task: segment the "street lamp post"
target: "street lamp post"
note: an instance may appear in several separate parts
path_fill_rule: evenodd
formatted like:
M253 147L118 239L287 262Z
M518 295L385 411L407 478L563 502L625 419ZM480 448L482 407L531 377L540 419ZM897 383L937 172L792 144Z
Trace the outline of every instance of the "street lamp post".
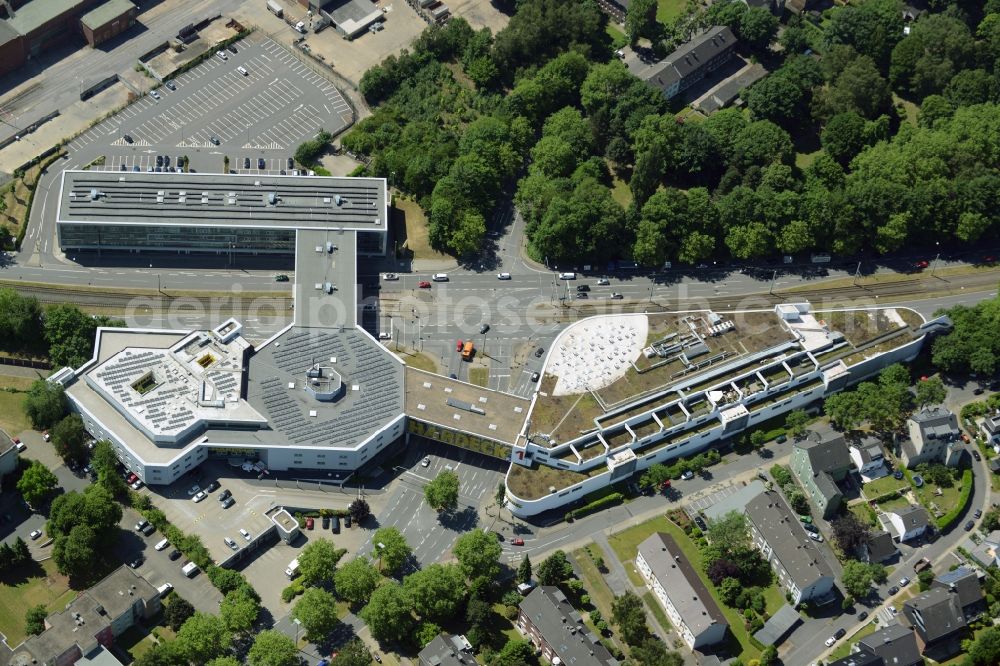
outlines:
M773 294L773 289L776 279L777 274L777 270L775 270L774 269L772 278L769 289L769 294Z
M940 250L938 251L935 258L934 263L932 266L931 274L932 278L935 274L935 273L940 256ZM938 250L939 250L940 242L935 242L936 246Z
M380 574L382 571L382 554L385 547L384 543L380 542L376 542L376 549L379 555L378 560L378 568Z

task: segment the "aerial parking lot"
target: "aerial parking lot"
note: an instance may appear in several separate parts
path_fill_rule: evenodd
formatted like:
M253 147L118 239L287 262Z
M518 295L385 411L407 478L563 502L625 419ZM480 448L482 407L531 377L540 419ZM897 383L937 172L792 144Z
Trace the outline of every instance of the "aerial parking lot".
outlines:
M255 33L231 47L214 54L204 62L160 86L152 93L79 136L70 144L70 151L106 156L105 169L148 170L157 154L190 156L192 170L216 172L223 171L223 156L229 156L231 169L244 173L277 172L285 167L287 156L301 143L324 129L335 134L350 124L352 110L334 85L301 62L293 53L265 35ZM250 159L251 168L242 168L246 158ZM257 167L260 159L266 160L263 168Z

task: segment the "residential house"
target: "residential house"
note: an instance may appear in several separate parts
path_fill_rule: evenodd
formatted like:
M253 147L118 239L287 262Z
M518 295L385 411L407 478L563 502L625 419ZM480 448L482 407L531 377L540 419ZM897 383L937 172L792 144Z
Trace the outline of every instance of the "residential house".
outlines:
M868 650L861 649L845 657L828 663L828 666L886 666L882 658Z
M731 58L738 41L727 26L714 26L696 36L659 62L634 72L641 79L649 85L661 90L667 99L671 99L702 79L709 73L717 69Z
M919 537L927 532L929 525L928 515L923 507L916 505L910 505L884 514L883 521L883 526L892 531L895 539L900 542L906 542Z
M942 406L924 406L907 420L908 438L901 442L901 457L907 468L913 468L922 463L938 462L951 466L957 465L961 455L961 432L958 425L957 416Z
M627 12L629 4L629 0L598 0L598 6L614 20L620 23L624 22Z
M922 654L926 654L929 649L937 645L942 645L967 627L957 594L940 587L930 589L903 603L903 615L912 628L916 631L917 641Z
M896 555L898 551L896 547L891 534L884 530L879 530L870 533L868 540L864 546L861 559L866 562L871 563L880 563Z
M977 572L967 567L962 566L942 574L931 583L931 588L941 588L956 594L966 622L971 622L980 617L986 609L986 602L982 591L980 579Z
M14 662L35 659L32 663L53 664L73 664L85 659L95 660L104 648L111 648L114 640L141 620L157 615L161 608L159 592L133 570L123 566L113 572L91 588L82 593L66 606L65 610L50 615L45 621L45 632L27 639L14 653Z
M817 507L824 518L832 516L840 507L843 496L836 483L845 479L851 465L851 458L844 439L840 434L829 438L824 438L814 435L806 439L796 442L793 447L790 467L812 503Z
M779 17L782 15L784 4L783 0L742 0L749 8L760 8L765 9L774 15Z
M966 539L963 545L977 563L984 567L996 566L1000 567L1000 530L994 530L985 536L980 543L976 543L970 538Z
M986 415L983 419L980 426L982 433L989 443L995 446L1000 444L1000 410L996 410Z
M618 663L584 624L582 618L573 608L563 593L556 586L538 586L520 602L517 627L542 653L546 660L551 663L571 664L575 666L617 666Z
M887 476L889 472L881 445L876 442L867 442L849 446L849 453L852 463L857 469L864 483Z
M780 582L791 595L792 601L796 605L804 601L822 601L828 598L833 589L834 575L830 567L793 513L777 491L766 491L749 501L745 508L749 528L753 542L776 572Z
M721 642L725 638L728 624L722 612L699 576L671 535L657 531L640 544L635 562L637 568L665 610L671 622L690 649L698 649Z
M863 650L876 655L882 659L884 664L892 666L916 666L925 664L917 643L916 635L913 630L898 623L893 623L859 640L856 645L856 649Z
M475 666L477 662L474 656L472 646L465 637L460 635L456 636L445 633L441 633L423 648L418 654L419 666Z

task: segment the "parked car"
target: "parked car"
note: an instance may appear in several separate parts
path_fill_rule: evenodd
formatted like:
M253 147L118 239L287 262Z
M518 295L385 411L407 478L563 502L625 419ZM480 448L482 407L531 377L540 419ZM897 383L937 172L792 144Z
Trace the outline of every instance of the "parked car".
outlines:
M890 596L893 595L897 594L899 592L899 588L895 586L893 586L889 588L888 592Z
M128 563L128 566L133 569L137 569L144 561L144 557L141 555L139 555Z
M783 444L787 441L787 437L784 435L779 435L776 439L775 441L779 444Z
M207 495L204 491L200 491L194 495L193 499L195 503L198 503L204 500L207 496Z
M243 168L245 169L249 169L251 164L250 158L249 157L245 157L243 163Z
M209 139L212 144L217 146L220 145L220 140L217 136L213 136Z
M497 278L500 280L511 280L511 274L507 272L502 272L497 274Z
M535 358L539 358L544 355L545 351L546 350L542 347L538 347L534 353Z
M152 90L151 92L150 90L150 95L153 99L158 100L162 99L160 93L156 90Z
M689 470L682 473L680 478L683 480L689 480L694 478L694 473Z
M818 542L822 542L823 538L819 533L810 531L809 533L809 537L815 541Z
M217 497L220 502L225 500L231 498L232 494L230 490L228 489L224 489L222 493Z
M32 531L31 531L29 535L30 539L33 540L37 540L42 534L41 530L36 529Z
M264 158L258 158L257 163L257 167L260 171L261 170L265 169L265 162Z
M976 509L974 513L974 519L978 519L982 517L982 510L980 509Z
M219 488L219 483L216 481L212 481L206 486L206 491L210 493L213 492Z
M837 639L832 636L825 640L825 644L827 647L831 647L836 641L836 640Z
M538 372L533 372L530 379L532 383L536 383L540 380L540 376Z
M288 157L287 160L287 169L291 170L292 169L294 168L294 161L292 157Z
M867 611L863 611L857 615L859 621L863 621L867 619L869 615Z
M229 537L225 537L224 542L231 550L235 551L239 550L239 547L234 540Z
M143 483L142 480L136 480L136 481L132 483L130 487L134 490L138 490L143 487Z
M974 521L970 520L964 526L965 531L971 531L974 527Z
M420 281L418 284L418 288L424 289L428 289L432 286L430 282L428 281Z
M305 524L306 529L310 530L314 529L314 519L311 517L307 517Z
M422 459L421 463L421 467L428 467L431 461L429 457L430 456L426 456Z
M350 514L346 514L344 518L344 523L346 528L351 528L352 524L352 518Z
M177 88L175 81L171 79L172 80L167 80L164 84L167 88L173 91L175 91Z
M340 534L340 517L336 515L332 517L332 525L331 529L334 534Z
M274 277L275 282L288 282L289 280L289 276L285 274L279 274Z
M976 461L981 461L981 457L980 453L976 450L973 450L972 453L973 456Z
M511 540L511 544L515 546L522 546L524 545L524 541L522 538L518 537Z
M322 529L328 529L330 524L330 520L329 516L324 515L323 517L322 515Z
M191 496L195 495L201 491L201 490L200 486L196 484L189 488L187 492L188 495Z
M910 583L910 579L908 577L904 577L900 579L899 584L898 584L900 588L904 587Z
M239 531L242 537L248 542L252 540L252 536L251 536L250 532L245 529L241 528Z
M399 278L398 274L392 273L386 273L383 275L383 279L387 281L395 281L399 280Z
M140 531L144 528L149 524L147 520L143 519L141 519L136 523L134 527L135 531Z
M172 550L168 557L171 561L175 561L181 557L181 553L179 550L175 549L173 550Z
M490 329L490 325L487 323L485 323L480 327L479 332L481 334L486 334Z
M232 497L228 497L228 498L222 501L221 505L223 509L227 509L234 505L236 501Z
M845 634L846 636L846 630L843 628L839 628L834 634L834 638L838 640L844 636Z

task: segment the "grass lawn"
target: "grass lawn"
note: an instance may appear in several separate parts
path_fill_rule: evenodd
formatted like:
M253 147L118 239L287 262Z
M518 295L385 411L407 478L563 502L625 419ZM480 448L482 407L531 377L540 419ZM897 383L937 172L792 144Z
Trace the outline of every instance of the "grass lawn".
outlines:
M612 175L612 198L624 208L628 208L634 198L627 183L616 175Z
M913 490L920 501L928 510L932 516L942 515L950 510L958 503L960 494L960 482L956 482L951 488L940 488L941 492L940 496L936 494L937 486L926 483L921 488Z
M868 499L875 499L881 496L897 490L909 488L909 483L904 479L897 480L891 475L889 475L863 485L863 490L864 496Z
M42 604L51 612L64 610L66 605L76 597L77 593L69 588L68 579L57 572L54 561L50 559L38 564L43 570L40 575L25 580L12 586L0 581L0 631L6 636L8 645L14 646L19 644L26 638L24 614L28 608Z
M759 658L761 652L750 644L748 634L744 626L744 621L737 611L724 605L714 594L714 587L702 573L702 561L700 553L695 545L682 530L667 520L666 516L660 516L610 536L609 543L628 573L629 577L640 585L645 584L634 569L633 562L639 544L655 532L661 531L672 535L691 564L715 599L729 623L731 632L738 642L742 651L738 656L743 662Z
M127 652L135 659L149 651L156 644L156 640L151 634L140 630L136 627L132 627L116 639L116 644Z
M578 566L580 575L594 605L605 618L611 618L611 606L614 596L604 579L603 574L599 571L585 548L581 548L573 551L572 555ZM607 556L596 543L592 543L587 546L594 554L599 556L607 562Z
M880 627L876 622L872 621L867 624L856 633L849 637L829 656L828 660L835 660L847 657L850 653L852 644L873 633Z
M648 591L641 596L661 627L665 630L670 630L672 626L665 614L665 613L660 603L651 591Z
M672 22L682 14L687 4L685 0L658 0L658 4L656 16L657 21L666 24Z
M898 497L884 502L880 502L878 506L883 512L890 512L910 506L911 503L906 499L902 497Z
M849 506L849 511L855 515L859 520L868 525L874 527L878 526L877 514L875 512L867 503L862 502Z
M394 201L394 205L390 212L400 246L410 251L414 259L429 259L448 260L452 258L448 255L438 252L430 246L427 219L422 210L415 201L397 196Z
M488 385L489 369L485 367L474 367L469 369L469 382L478 386L485 387Z
M34 380L29 378L22 377L0 376L0 428L14 438L22 432L31 428L30 422L23 409L23 401L26 396L26 392Z
M617 49L627 44L628 41L626 36L622 30L613 22L609 21L606 27L606 32L611 38L613 47Z
M795 162L796 167L800 169L804 169L810 166L822 152L822 149L808 153L796 153Z
M420 352L412 353L403 352L401 348L399 352L406 364L412 367L434 373L438 372L436 364L431 357Z

